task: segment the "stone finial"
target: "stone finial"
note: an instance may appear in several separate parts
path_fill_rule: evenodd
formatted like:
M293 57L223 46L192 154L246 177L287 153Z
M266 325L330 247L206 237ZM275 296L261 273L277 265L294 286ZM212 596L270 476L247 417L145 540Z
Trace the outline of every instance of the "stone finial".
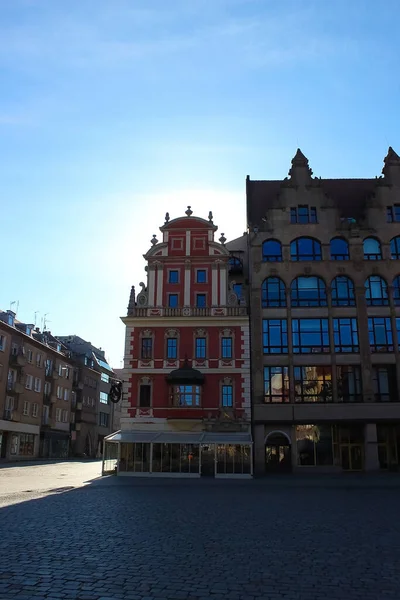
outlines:
M308 160L298 147L294 157L291 162L292 166L289 172L290 179L297 185L306 184L312 175L312 171L309 167L309 163Z
M225 238L224 233L222 233L220 239L219 237L219 241L223 246L227 240L227 238Z
M135 287L133 286L132 285L130 295L127 312L128 316L133 314L133 313L135 306Z
M165 223L163 224L167 224L169 222L170 218L170 216L168 212L166 212L165 217Z
M210 211L208 215L208 219L210 223L213 223L213 213Z
M158 245L158 239L156 238L156 234L153 234L153 238L151 239L151 243L154 247L157 243Z
M185 213L189 218L193 213L192 209L191 211L191 206L188 206L186 211L185 212Z
M394 151L392 147L389 147L388 152L384 160L384 166L382 172L385 178L391 183L393 183L400 180L400 158L398 154Z

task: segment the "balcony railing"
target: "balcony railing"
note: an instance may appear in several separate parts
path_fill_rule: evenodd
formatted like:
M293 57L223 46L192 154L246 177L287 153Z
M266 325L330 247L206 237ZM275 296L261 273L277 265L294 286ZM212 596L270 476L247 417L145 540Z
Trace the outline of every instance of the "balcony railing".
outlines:
M11 393L20 394L22 394L24 390L24 386L20 383L17 381L7 381L7 391Z
M248 311L246 306L228 306L224 307L207 307L203 308L197 307L166 308L158 307L135 307L130 310L129 316L138 317L213 317L217 319L224 316L246 316Z

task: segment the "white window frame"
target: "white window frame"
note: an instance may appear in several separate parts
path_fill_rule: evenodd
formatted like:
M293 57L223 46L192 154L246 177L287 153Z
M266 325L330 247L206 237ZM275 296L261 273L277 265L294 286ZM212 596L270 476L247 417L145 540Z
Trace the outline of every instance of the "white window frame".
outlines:
M33 403L32 406L32 417L38 417L38 403Z
M31 364L33 363L33 351L30 349L28 349L27 352L27 362Z
M64 388L64 401L68 401L69 399L69 392L68 388Z
M50 382L45 382L44 387L44 394L46 395L50 395L51 393L51 386Z
M63 390L62 386L57 386L56 395L58 399L62 399L63 397Z
M37 377L35 377L34 380L34 391L38 393L42 392L41 391L41 379Z
M56 408L55 415L55 421L57 422L61 422L62 413L61 408Z
M27 374L26 377L25 388L29 390L32 390L33 386L33 377L31 374Z
M6 347L6 343L7 339L5 335L0 334L0 351L2 351L4 352Z
M28 401L24 401L23 406L23 416L29 416L30 410L30 403Z
M37 353L36 356L36 365L37 367L41 367L42 365L42 355L41 353Z
M65 409L63 409L62 412L62 421L63 423L67 423L68 421L68 411Z

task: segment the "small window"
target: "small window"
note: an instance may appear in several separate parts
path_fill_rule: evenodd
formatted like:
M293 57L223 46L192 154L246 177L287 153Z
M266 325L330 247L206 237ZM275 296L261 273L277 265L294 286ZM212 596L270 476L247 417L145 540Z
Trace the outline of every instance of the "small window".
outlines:
M233 343L232 337L222 337L221 340L221 355L223 359L232 359L232 345L233 347L232 341Z
M243 297L243 293L242 288L243 290L243 284L241 283L237 283L233 284L233 290L236 295L240 301Z
M6 340L5 336L0 334L0 351L4 351L6 346Z
M263 319L263 354L283 354L288 353L287 319Z
M389 304L387 284L383 278L379 276L370 276L365 283L365 290L366 301L368 306L386 306Z
M207 271L203 269L198 269L196 272L196 282L199 283L206 283L207 281Z
M198 359L205 359L206 357L206 338L204 337L197 337L195 343L195 358Z
M293 224L300 224L317 223L317 214L316 207L310 207L307 205L300 205L297 207L292 207L290 210L290 222Z
M282 246L280 242L276 240L265 240L262 245L262 257L264 262L282 262Z
M69 399L69 390L66 388L64 388L64 401L68 401Z
M62 412L62 422L67 423L68 421L68 411L65 409L63 409Z
M153 340L149 337L144 337L142 338L141 349L141 358L144 359L151 359L152 357Z
M300 276L293 280L291 286L291 303L292 307L302 307L325 306L327 305L326 287L322 278L313 276L311 277L304 277Z
M371 352L394 352L392 331L390 318L372 317L374 318L368 318L368 329L370 348Z
M146 408L151 406L151 386L148 384L141 384L139 390L139 406L143 408Z
M292 330L293 352L296 353L321 353L330 351L328 321L325 317L320 319L292 319Z
M169 283L172 284L178 284L179 282L179 271L177 270L170 270L169 273Z
M231 385L223 385L222 388L222 406L230 408L233 407L233 386Z
M168 338L167 341L167 358L170 359L176 359L177 357L177 338Z
M286 291L284 282L280 278L274 277L269 277L265 279L262 285L262 308L279 307L286 307Z
M101 372L101 381L107 383L109 383L109 375L103 372L102 374Z
M350 352L359 353L359 348L358 335L357 322L356 318L341 318L337 319L333 319L334 336L335 352L340 353L346 353Z
M274 367L264 367L264 403L278 403L289 402L289 371L288 367L283 367L278 366Z
M8 325L13 326L14 326L14 316L12 314L8 314L7 317L7 319Z
M400 236L396 236L390 241L391 257L391 259L396 260L400 259Z
M28 401L24 401L23 408L23 415L25 416L29 416L29 411L30 405Z
M206 294L197 294L196 297L196 307L201 308L205 308L206 306Z
M350 256L349 253L349 249L348 242L342 238L338 237L331 239L330 246L330 256L331 260L339 261L349 260Z
M32 417L37 417L38 415L38 403L33 403L32 406Z
M41 382L40 378L34 378L34 391L40 393L41 391Z
M32 363L33 361L33 354L32 350L28 350L27 353L27 361L28 363Z
M37 367L41 367L42 363L42 355L39 353L37 353L36 356L36 365Z
M99 402L103 404L108 404L108 394L104 392L101 391L99 394Z
M332 306L355 306L355 300L354 283L349 277L345 276L338 276L333 279L331 284L332 294Z
M27 375L26 376L26 381L25 385L26 389L30 390L32 389L33 381L33 376L29 374Z
M57 386L57 390L56 394L58 399L62 399L63 395L63 388L61 386Z
M108 427L109 421L109 414L100 412L99 415L99 425L102 427Z
M364 257L365 260L382 260L381 243L376 239L371 237L365 239L363 243Z
M170 308L174 308L178 307L178 294L169 294L168 297L168 305Z
M322 252L321 245L319 241L312 238L306 237L302 237L296 239L291 242L290 246L291 260L294 261L322 261Z
M396 223L400 222L400 204L395 204L387 207L387 222L390 223Z

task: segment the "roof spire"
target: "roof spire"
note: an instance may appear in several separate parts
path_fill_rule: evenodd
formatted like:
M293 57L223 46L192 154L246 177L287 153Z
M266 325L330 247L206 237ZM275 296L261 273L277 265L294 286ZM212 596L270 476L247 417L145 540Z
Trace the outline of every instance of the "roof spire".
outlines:
M312 171L309 167L309 163L308 160L299 148L298 148L294 157L291 162L292 166L289 171L289 175L291 179L295 185L306 185L310 179L312 175Z
M388 152L384 160L384 166L382 170L383 175L388 179L391 184L395 180L400 180L400 156L395 152L391 146L388 148Z

